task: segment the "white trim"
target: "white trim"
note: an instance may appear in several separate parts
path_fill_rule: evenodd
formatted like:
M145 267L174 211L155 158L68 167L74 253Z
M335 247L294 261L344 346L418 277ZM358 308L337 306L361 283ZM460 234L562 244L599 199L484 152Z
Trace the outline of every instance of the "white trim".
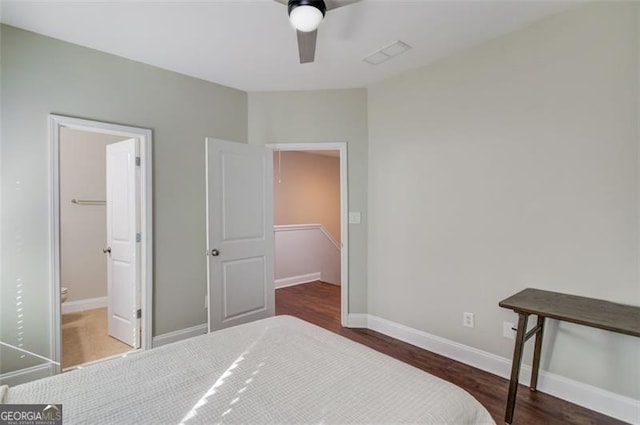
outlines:
M154 348L176 342L182 340L201 335L208 333L208 323L203 324L180 330L175 331L157 336L153 337L153 346Z
M307 230L320 230L324 235L332 244L336 249L336 250L341 251L341 248L339 244L328 231L324 225L320 224L291 224L287 225L274 225L274 232L290 231Z
M368 326L368 315L366 314L361 314L353 313L348 315L347 327L350 328L367 328Z
M51 364L42 364L10 372L0 375L0 385L14 386L51 376L51 375L55 373L55 365Z
M279 279L274 281L274 285L275 289L279 289L287 287L296 286L302 284L308 283L321 280L321 273L319 272L285 278Z
M143 312L141 320L141 350L152 348L153 294L153 237L152 150L152 131L148 129L107 123L50 114L49 119L50 159L49 157L51 183L49 192L50 218L49 230L50 236L50 255L51 321L50 347L53 361L61 362L61 318L60 295L60 271L59 196L59 129L65 127L78 130L136 138L140 144L140 228L142 235L140 246L141 257L140 272L141 308ZM58 365L56 373L61 372Z
M363 323L370 329L435 353L505 378L509 380L511 367L511 360L503 357L449 340L376 316L375 315L349 315L350 323L354 322L354 327L362 327ZM632 423L637 423L640 416L640 401L573 380L553 373L541 370L539 374L538 389L543 392L615 418ZM520 383L526 386L530 382L531 365L522 365Z
M211 298L210 294L211 290L210 286L211 280L211 267L209 259L210 234L209 215L209 171L209 144L206 137L204 145L205 147L204 157L205 165L205 238L205 252L204 252L206 267L206 283L205 306L207 318L207 327L206 332L208 332L211 327L211 315L209 309L209 305L211 302Z
M108 297L101 297L97 298L85 299L83 300L69 301L62 303L61 308L62 314L66 314L107 307Z
M349 224L348 217L349 213L348 202L348 151L346 142L323 142L319 143L274 143L265 145L269 148L282 151L301 151L340 150L340 178L341 212L341 251L341 325L346 327L348 323L349 305L349 251L348 247L349 237Z

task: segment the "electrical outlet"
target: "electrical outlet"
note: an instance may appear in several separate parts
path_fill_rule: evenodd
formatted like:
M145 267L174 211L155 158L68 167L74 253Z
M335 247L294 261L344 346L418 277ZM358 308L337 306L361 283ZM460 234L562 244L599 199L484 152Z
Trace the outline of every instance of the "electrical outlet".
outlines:
M503 323L503 337L510 339L515 339L515 335L516 331L514 329L514 323L510 323L505 321Z
M463 315L463 324L465 327L474 328L474 314L469 312L464 312Z

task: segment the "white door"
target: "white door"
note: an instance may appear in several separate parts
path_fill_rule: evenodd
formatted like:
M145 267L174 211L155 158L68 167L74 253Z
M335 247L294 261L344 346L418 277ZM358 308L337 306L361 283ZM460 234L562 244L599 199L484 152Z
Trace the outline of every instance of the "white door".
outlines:
M207 138L206 142L207 172L207 231L209 332L215 330L272 316L275 310L273 280L273 168L272 151L268 148Z
M138 228L138 186L138 172L136 164L138 144L136 139L130 139L106 146L107 195L106 200L107 232L107 274L108 296L108 334L135 348L140 348L140 329L138 313L140 297L139 245L136 239Z

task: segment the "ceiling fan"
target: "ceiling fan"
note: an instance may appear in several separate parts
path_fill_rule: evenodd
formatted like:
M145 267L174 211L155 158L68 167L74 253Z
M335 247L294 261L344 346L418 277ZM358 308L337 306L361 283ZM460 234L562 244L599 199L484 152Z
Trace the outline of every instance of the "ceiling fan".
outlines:
M300 62L301 64L314 62L317 36L317 29L324 18L326 12L331 10L358 2L359 0L274 0L277 2L288 6L288 12L291 24L296 29Z

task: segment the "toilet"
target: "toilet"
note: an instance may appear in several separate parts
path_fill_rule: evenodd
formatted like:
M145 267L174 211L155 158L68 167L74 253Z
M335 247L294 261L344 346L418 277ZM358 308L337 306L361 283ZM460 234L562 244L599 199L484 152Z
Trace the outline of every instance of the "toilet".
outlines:
M65 287L61 287L61 303L64 303L66 300L68 296L68 289Z

